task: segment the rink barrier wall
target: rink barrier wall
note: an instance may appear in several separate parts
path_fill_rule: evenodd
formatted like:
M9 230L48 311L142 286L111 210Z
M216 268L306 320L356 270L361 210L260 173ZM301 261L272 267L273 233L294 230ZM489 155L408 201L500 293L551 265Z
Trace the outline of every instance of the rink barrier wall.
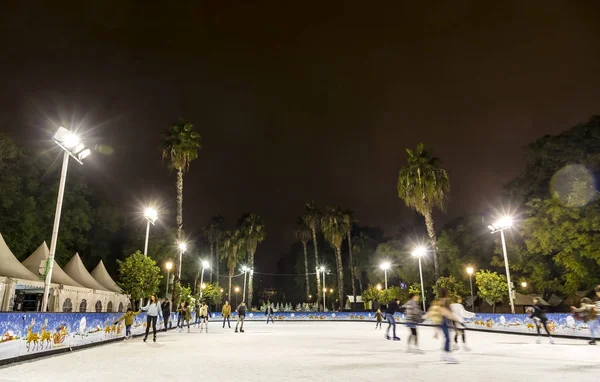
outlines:
M34 313L0 312L0 365L55 353L77 349L123 339L125 332L124 322L113 325L124 313ZM478 314L475 318L466 320L465 325L470 330L519 334L536 334L536 324L524 314ZM374 312L277 312L272 316L275 322L322 322L329 321L364 322L375 322ZM587 324L576 320L570 314L548 314L548 327L552 334L558 337L587 338L589 331ZM141 313L133 319L132 334L137 336L145 333L146 321L146 313ZM266 321L265 312L247 312L246 321ZM169 328L177 326L177 314L172 312L169 323ZM222 321L220 313L213 313L211 321ZM404 315L397 313L394 317L399 324L404 321ZM159 319L157 329L164 329L164 320ZM230 319L235 322L236 318L235 312ZM432 325L426 319L422 325ZM192 314L192 323L196 314Z

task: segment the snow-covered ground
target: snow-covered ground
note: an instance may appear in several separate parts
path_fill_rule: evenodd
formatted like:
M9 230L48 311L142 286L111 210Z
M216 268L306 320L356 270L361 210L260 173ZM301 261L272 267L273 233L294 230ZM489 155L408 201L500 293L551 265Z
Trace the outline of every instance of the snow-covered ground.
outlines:
M398 342L384 340L385 324L383 330L375 330L375 323L320 322L316 323L282 322L267 325L263 322L245 322L246 333L234 333L232 329L222 329L220 323L211 320L209 333L200 334L194 327L192 333L172 331L159 334L157 343L143 343L141 336L127 342L112 343L69 353L7 366L0 369L0 381L113 381L117 380L140 381L284 381L295 380L332 381L388 381L562 381L567 380L598 381L600 366L600 346L591 346L582 340L556 339L556 345L550 345L545 337L539 345L535 337L467 331L467 340L472 350L468 352L461 350L453 353L460 364L444 364L440 359L442 340L433 340L433 328L419 328L420 344L425 354L406 353L407 328L398 324L398 332L403 340Z

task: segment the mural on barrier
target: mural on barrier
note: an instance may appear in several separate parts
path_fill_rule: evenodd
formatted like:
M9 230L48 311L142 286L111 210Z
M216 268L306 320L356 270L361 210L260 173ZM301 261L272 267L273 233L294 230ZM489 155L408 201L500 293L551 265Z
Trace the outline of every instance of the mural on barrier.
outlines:
M124 337L125 331L123 322L114 325L123 313L16 313L0 313L0 360L63 348L69 348ZM477 314L476 318L466 321L466 327L477 330L489 330L520 333L536 333L535 322L525 314ZM287 312L283 313L275 312L274 321L360 321L367 322L375 320L373 312ZM572 336L589 336L589 326L581 321L576 321L571 314L548 314L548 328L554 334ZM146 327L146 313L141 313L135 318L131 333L135 335L144 334ZM249 312L246 317L246 321L267 321L264 312ZM177 314L172 312L168 326L175 327L177 323ZM214 312L210 321L222 321L220 314ZM404 318L403 314L395 314L396 321L402 323ZM157 329L164 329L164 321L159 319ZM192 323L195 323L195 314L192 314ZM232 321L237 318L233 313Z

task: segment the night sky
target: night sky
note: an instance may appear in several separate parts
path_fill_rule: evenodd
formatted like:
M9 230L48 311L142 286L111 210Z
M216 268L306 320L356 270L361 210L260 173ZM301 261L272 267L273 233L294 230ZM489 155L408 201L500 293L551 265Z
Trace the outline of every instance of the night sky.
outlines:
M86 130L90 141L115 148L111 156L95 154L87 165L90 181L105 184L111 198L127 214L133 215L142 201L158 198L175 212L175 174L168 171L160 156L161 133L180 118L195 124L201 134L203 147L184 181L184 228L194 237L213 214L223 214L231 225L243 212L261 213L268 227L269 241L258 250L257 261L265 271L274 271L275 261L290 250L296 218L311 198L319 204L351 208L362 225L380 226L390 235L411 221L413 216L396 196L397 171L405 161L405 148L422 141L439 157L450 174L452 191L447 213L440 221L497 205L503 186L524 168L523 147L541 135L557 133L600 112L600 1L516 1L512 2L450 1L423 4L417 1L371 2L272 2L238 5L231 1L175 1L158 8L139 1L28 1L4 2L0 14L0 130L26 142L44 145L57 122Z

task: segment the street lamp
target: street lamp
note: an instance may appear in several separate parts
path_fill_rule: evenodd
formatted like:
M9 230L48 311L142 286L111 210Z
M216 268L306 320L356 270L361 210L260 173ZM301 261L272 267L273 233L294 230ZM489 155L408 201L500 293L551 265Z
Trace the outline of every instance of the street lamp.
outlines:
M323 297L323 311L325 311L326 303L326 292L327 290L325 286L326 285L325 280L326 270L325 266L320 266L319 269L321 272L323 276L323 286L324 290Z
M247 301L246 300L246 286L247 274L250 270L251 273L254 270L246 266L242 266L242 270L244 273L244 278L243 297L243 302Z
M236 301L236 307L238 304L238 297L240 289L239 287L235 287Z
M181 279L182 258L183 254L187 249L187 245L185 242L181 242L178 244L179 254L179 260L178 275L178 279Z
M69 158L70 156L79 163L83 165L82 161L91 154L91 151L85 147L78 136L61 126L52 139L57 145L63 149L64 153L57 200L54 222L51 239L50 250L46 265L45 283L41 309L42 312L47 311L49 293L54 260L56 249L64 194Z
M420 278L421 282L421 286L423 303L423 311L426 311L426 305L423 280L422 268L421 259L426 253L427 249L424 247L418 247L413 250L412 255L413 257L417 257L419 262Z
M466 269L467 273L469 276L470 283L471 297L471 306L474 311L474 298L472 280L472 276L474 272L474 268L472 266L468 266Z
M205 285L203 282L203 278L204 270L210 268L210 264L208 261L204 260L203 260L201 264L202 266L201 278L200 282L201 286L200 295L200 299L202 299L203 295L203 290L205 286Z
M169 261L165 264L167 271L167 275L166 292L166 296L168 299L168 291L170 280L170 272L173 266L173 262Z
M523 288L527 288L527 283L526 281L522 281L521 284L521 285Z
M381 284L377 284L376 288L379 292L380 290L381 292L382 288Z
M157 212L154 208L149 207L145 209L144 213L144 217L147 221L147 225L145 242L144 251L144 255L147 255L148 249L149 236L150 228L150 224L154 225L158 217L158 213Z
M387 270L390 269L391 265L390 263L386 261L387 262L382 263L380 266L381 269L384 270L385 280L385 289L388 289L387 276Z
M488 227L491 231L492 234L500 232L503 251L508 286L509 298L511 309L512 314L516 313L515 312L514 302L512 292L512 287L511 283L509 266L507 254L504 230L509 228L512 226L513 220L510 216L504 216L496 222L489 226Z

